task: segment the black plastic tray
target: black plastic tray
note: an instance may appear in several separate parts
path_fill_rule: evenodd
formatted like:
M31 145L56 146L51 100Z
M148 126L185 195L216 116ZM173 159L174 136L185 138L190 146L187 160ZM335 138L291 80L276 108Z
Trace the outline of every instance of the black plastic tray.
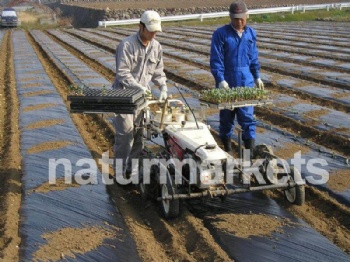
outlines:
M82 102L84 103L76 103L74 102L70 104L70 112L73 113L106 113L127 114L134 114L137 110L142 108L146 105L146 101L144 99L140 99L140 103L139 103L132 105L130 104L128 105L112 103L98 104L93 104Z
M121 88L115 89L110 88L106 89L96 88L88 88L86 87L82 89L82 94L72 95L67 96L67 100L74 102L79 102L83 101L91 103L116 103L127 104L134 103L144 96L142 90L134 88L120 89Z
M125 89L114 89L88 88L86 87L82 89L82 94L72 95L67 96L67 98L70 102L70 112L75 113L104 113L131 114L135 113L137 109L138 109L144 106L146 102L145 97L142 91L143 90L131 88Z

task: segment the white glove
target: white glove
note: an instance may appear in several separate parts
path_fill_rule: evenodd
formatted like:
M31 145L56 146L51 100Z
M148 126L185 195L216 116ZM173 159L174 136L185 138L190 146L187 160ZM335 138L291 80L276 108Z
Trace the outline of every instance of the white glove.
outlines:
M224 80L220 82L218 86L220 88L229 89L229 87L228 83Z
M259 79L255 79L255 84L256 88L263 90L264 90L264 85L261 79L262 78L257 78Z
M149 89L146 87L139 85L138 88L143 91L143 94L147 94L148 91L149 93Z
M162 90L160 93L159 101L160 100L166 100L167 98L167 91L166 90Z

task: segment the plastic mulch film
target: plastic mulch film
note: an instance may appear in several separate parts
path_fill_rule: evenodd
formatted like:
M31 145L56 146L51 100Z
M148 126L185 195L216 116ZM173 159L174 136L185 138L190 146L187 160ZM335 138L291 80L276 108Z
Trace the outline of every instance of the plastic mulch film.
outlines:
M129 232L121 215L111 202L106 191L106 187L100 173L88 164L95 162L71 119L67 110L61 98L53 86L27 40L24 32L14 31L13 36L16 80L20 105L19 125L21 132L21 146L23 177L22 182L24 190L21 209L20 233L22 240L20 251L20 257L22 261L43 260L58 260L63 257L50 257L54 252L46 252L46 258L37 257L41 250L47 250L51 245L49 239L43 236L48 233L54 235L61 231L68 230L75 232L81 232L78 230L96 230L96 238L99 231L103 237L100 244L92 248L85 247L86 239L75 239L77 245L81 245L80 252L74 251L74 243L69 242L62 253L67 260L75 257L74 261L140 261L135 244ZM79 173L80 183L70 184L70 178L74 177L76 182ZM36 81L30 78L37 75ZM79 161L83 161L84 165L79 165ZM33 62L27 66L26 61ZM72 258L70 251L75 252Z

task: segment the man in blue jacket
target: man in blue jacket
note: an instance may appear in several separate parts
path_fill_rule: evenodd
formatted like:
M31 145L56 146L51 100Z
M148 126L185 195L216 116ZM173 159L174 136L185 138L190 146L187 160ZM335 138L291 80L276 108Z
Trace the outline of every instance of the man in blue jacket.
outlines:
M242 1L236 1L231 4L229 10L231 22L219 28L213 33L211 45L210 60L210 64L211 72L215 79L217 88L222 88L226 89L239 87L264 88L259 72L260 66L258 58L258 50L256 44L256 32L250 27L246 26L248 11L246 4ZM231 110L225 109L220 111L220 137L222 141L226 152L231 152L231 138L233 131L235 117L237 116L237 120L243 131L242 136L245 148L251 150L251 155L255 145L256 129L256 122L254 118L254 107L250 106Z

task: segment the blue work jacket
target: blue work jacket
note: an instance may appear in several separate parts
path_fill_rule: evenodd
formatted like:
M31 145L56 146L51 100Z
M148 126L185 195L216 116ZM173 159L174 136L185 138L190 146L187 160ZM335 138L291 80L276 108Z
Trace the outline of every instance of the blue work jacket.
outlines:
M254 87L254 80L260 77L259 73L260 65L258 58L258 50L256 44L256 31L250 27L246 26L241 38L238 35L236 31L231 24L228 24L219 28L213 33L211 45L210 60L210 64L211 72L215 79L217 88L220 82L224 80L228 83L230 87Z

